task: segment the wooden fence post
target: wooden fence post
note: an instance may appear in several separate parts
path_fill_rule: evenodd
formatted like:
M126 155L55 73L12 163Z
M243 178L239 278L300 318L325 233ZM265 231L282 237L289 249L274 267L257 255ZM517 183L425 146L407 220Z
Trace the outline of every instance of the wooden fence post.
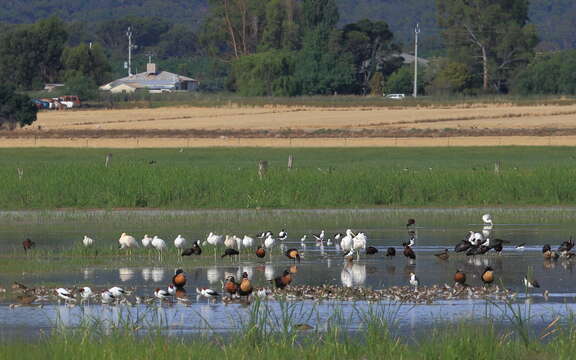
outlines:
M265 175L267 171L268 166L268 162L264 160L261 160L260 162L259 160L258 173L261 180Z
M112 154L110 153L106 155L105 166L107 168L108 168L111 162L112 158Z

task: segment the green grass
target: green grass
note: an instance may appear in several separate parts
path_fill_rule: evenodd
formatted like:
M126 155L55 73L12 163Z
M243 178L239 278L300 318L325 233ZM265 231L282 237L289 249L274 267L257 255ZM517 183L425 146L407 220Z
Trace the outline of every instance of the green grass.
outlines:
M262 305L254 304L250 319L237 330L225 335L210 335L206 333L184 336L164 336L160 328L143 331L138 321L120 324L112 328L101 323L88 324L77 329L60 329L38 341L32 339L5 341L0 347L0 358L7 359L166 359L402 359L567 359L571 359L576 349L576 332L572 324L553 326L554 335L534 337L527 342L522 341L514 329L498 330L494 322L490 321L485 325L449 324L439 324L431 329L423 329L417 338L396 336L390 330L389 323L381 318L382 314L371 315L362 321L360 330L352 332L337 322L329 324L326 330L299 331L295 323L288 318L283 318L298 310L296 305L286 305L276 314L257 310Z
M0 203L3 209L106 208L151 208L174 209L243 208L304 208L428 206L557 205L573 205L576 195L572 190L576 187L576 148L555 148L505 147L501 148L381 149L213 149L157 150L114 150L110 168L104 168L104 159L109 150L73 149L18 149L0 150L0 178L4 179L0 192ZM268 160L271 166L262 180L257 173L257 160ZM289 153L295 156L295 169L288 171L285 164ZM499 174L494 171L495 161L501 162ZM23 177L19 177L17 168L23 169ZM151 159L157 162L150 166Z

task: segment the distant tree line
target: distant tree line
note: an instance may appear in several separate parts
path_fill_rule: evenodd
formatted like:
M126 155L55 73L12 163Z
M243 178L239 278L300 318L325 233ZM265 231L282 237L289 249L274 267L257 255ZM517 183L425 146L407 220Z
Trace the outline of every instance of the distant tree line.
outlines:
M20 90L41 89L44 83L65 82L68 90L85 98L96 97L97 86L127 74L124 65L128 44L126 31L129 26L133 29L135 46L133 71L143 71L149 56L164 69L199 79L202 91L233 91L245 96L289 96L323 94L354 94L411 93L413 84L413 65L405 65L399 55L403 48L386 22L362 20L342 25L338 5L343 8L340 0L209 0L203 21L198 24L172 23L161 17L126 17L95 22L65 22L54 16L31 24L12 25L0 24L0 82ZM569 51L536 56L537 37L535 27L529 21L529 0L436 0L437 15L445 51L430 59L426 66L420 65L419 92L428 94L535 93L574 93L574 54ZM555 81L542 81L547 74L557 74ZM407 44L403 52L411 52L413 44Z

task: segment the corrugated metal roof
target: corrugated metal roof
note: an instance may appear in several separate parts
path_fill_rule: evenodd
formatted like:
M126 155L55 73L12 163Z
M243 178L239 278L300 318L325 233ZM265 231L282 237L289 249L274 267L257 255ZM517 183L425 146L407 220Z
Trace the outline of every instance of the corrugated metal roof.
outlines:
M138 87L168 88L173 88L177 84L183 82L197 82L197 80L184 76L165 71L162 71L156 74L145 72L136 74L112 81L111 83L101 86L101 89L110 89L122 84L128 84L126 85L134 84Z

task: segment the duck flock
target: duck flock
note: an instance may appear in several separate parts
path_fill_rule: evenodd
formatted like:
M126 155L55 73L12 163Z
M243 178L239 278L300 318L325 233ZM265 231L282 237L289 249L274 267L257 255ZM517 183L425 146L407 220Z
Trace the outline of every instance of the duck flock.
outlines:
M434 301L440 299L493 297L500 299L514 297L515 293L495 285L496 274L493 268L486 266L479 277L483 284L469 286L465 272L455 268L454 283L423 287L415 273L411 272L406 280L406 286L398 286L380 290L374 290L362 288L339 287L331 285L313 286L292 284L296 272L295 265L283 271L282 275L271 280L271 286L255 288L246 272L238 280L229 275L222 283L222 289L196 288L196 296L213 301L220 298L223 302L248 301L253 297L272 298L279 295L294 299L360 299L372 301L385 299L418 303ZM210 232L204 241L197 240L190 243L180 234L172 242L180 257L201 255L204 247L213 246L215 258L220 247L225 246L219 257L237 257L243 254L260 258L271 257L275 247L279 247L284 256L295 264L305 257L305 248L310 245L309 235L312 242L323 251L324 247L333 247L336 253L340 253L344 262L350 264L359 260L361 256L373 256L381 252L378 248L369 245L369 238L365 232L354 233L351 229L330 236L323 230L316 234L305 234L300 239L300 248L287 247L288 232L283 228L277 235L268 230L253 236L220 235ZM69 305L89 303L95 301L105 304L174 303L189 303L185 287L187 280L183 270L178 269L165 289L157 288L147 297L132 296L133 290L122 288L118 286L94 291L90 287L60 288L30 288L16 282L12 289L19 293L17 306L26 305L54 298ZM502 255L504 248L510 241L491 237L494 225L491 215L482 215L483 227L480 232L470 231L463 240L454 245L453 253L473 257L485 256L489 254ZM155 250L160 260L168 249L166 241L156 236L144 235L140 242L132 235L122 233L118 240L119 248L130 253L132 249L141 247ZM542 251L544 259L551 261L576 259L576 254L572 252L575 243L571 239L563 242L555 251L549 244L544 245ZM416 260L416 254L413 248L416 243L416 219L409 219L406 224L408 240L402 243L402 254L412 265ZM526 289L541 287L533 274L528 274L521 280ZM448 261L451 252L446 248L443 252L433 254L441 261ZM86 248L95 246L95 240L87 235L81 241ZM36 244L27 238L22 244L26 252L30 251ZM385 257L396 257L396 247L385 248ZM524 244L514 244L515 249L523 249Z

